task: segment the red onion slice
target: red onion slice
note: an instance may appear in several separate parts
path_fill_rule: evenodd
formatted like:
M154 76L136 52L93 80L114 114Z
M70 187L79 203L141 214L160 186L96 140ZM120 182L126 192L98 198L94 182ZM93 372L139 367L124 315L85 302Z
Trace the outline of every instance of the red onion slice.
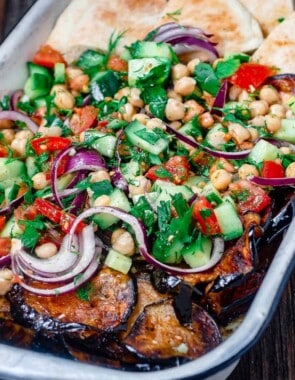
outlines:
M80 171L84 170L89 171L98 171L103 169L107 169L104 161L97 151L84 148L78 151L75 155L71 156L68 162L66 171L67 173L71 173L76 171Z
M222 84L217 94L212 107L211 113L222 117L223 113L221 110L215 108L223 108L225 104L226 100L226 97L228 89L228 82L226 79Z
M0 209L0 215L4 215L12 213L12 212L22 201L24 197L24 194L22 194L22 195L12 201L6 206Z
M28 129L35 134L36 133L37 133L39 128L38 125L31 120L30 117L20 112L10 110L8 111L0 111L0 120L4 120L19 121L25 123Z
M23 96L24 92L23 90L17 90L11 95L10 100L10 109L14 111L18 111L17 105L22 96Z
M1 268L10 264L11 262L11 254L8 254L8 255L0 257L0 268Z
M190 36L206 38L212 37L212 34L208 34L203 31L202 29L189 26L185 26L179 25L180 24L173 22L172 22L164 24L155 30L156 34L152 37L155 42L164 42L169 38L173 38L179 36L180 34L188 36Z
M280 187L281 186L290 186L295 185L295 177L285 178L265 178L256 176L252 176L247 178L249 181L257 185L264 186Z

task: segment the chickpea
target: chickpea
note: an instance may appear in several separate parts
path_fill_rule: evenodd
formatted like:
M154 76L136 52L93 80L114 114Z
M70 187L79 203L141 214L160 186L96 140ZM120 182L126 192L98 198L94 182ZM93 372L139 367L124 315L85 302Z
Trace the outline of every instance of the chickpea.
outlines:
M239 87L235 85L233 85L229 90L229 99L233 101L234 101L238 100L240 95L242 92L242 88Z
M42 134L44 136L58 137L62 136L62 129L58 126L54 126L48 127L40 126L38 132Z
M106 195L103 195L99 196L99 197L95 199L94 203L94 207L105 206L109 206L110 204L110 197Z
M70 81L69 85L71 90L79 92L88 93L89 91L89 82L90 80L88 75L84 74L80 75L79 75L70 80Z
M184 104L183 104L177 100L169 98L167 104L166 103L165 114L166 116L169 121L176 121L184 118L185 114L185 108Z
M0 270L0 296L4 296L11 288L12 284L13 274L11 270L7 268Z
M195 67L201 62L199 58L195 58L191 60L187 63L187 67L190 73L193 74L194 72Z
M277 116L269 114L265 116L266 127L268 130L269 131L273 133L277 131L281 128L281 119Z
M210 112L204 112L206 113L201 114L199 118L200 124L201 122L202 127L207 128L208 128L212 127L214 123L214 119Z
M248 127L247 129L250 134L250 139L251 141L255 141L258 137L259 135L257 129L252 127Z
M90 175L90 182L93 183L104 181L106 181L105 180L110 182L111 181L109 173L105 170L98 170L100 171L92 172Z
M171 122L169 125L173 128L177 130L181 128L182 124L182 123L178 121L173 121L175 122Z
M33 184L33 188L39 190L40 190L46 187L49 183L49 182L46 178L46 174L42 172L40 172L36 174L32 177Z
M1 132L6 143L11 144L15 136L15 132L11 129L4 129L2 130L1 131Z
M278 91L273 87L268 85L264 85L261 89L259 95L260 100L266 101L269 105L271 105L277 103L280 99Z
M120 111L119 111L125 121L130 122L132 121L132 117L136 114L136 111L133 105L129 103L125 103L120 109Z
M218 190L222 191L227 189L232 180L232 174L228 173L227 171L223 169L218 169L220 170L217 170L210 175L210 179L214 187Z
M218 149L222 147L222 145L226 143L228 141L227 136L227 134L223 131L215 131L211 133L210 134L210 144L214 147Z
M279 117L280 118L284 118L286 115L286 107L280 104L272 104L270 108L270 113Z
M51 91L51 94L55 94L54 102L57 107L61 109L73 109L75 105L75 99L73 95L68 91L65 85L54 85Z
M20 131L15 134L15 138L18 139L23 139L27 140L32 138L34 136L32 132L29 130L23 130L21 131Z
M286 177L291 178L291 177L295 177L295 162L292 162L291 165L290 163L286 169Z
M146 124L147 129L152 129L150 130L157 128L164 130L166 129L166 128L161 119L157 118L153 118L149 120L148 120Z
M248 130L239 124L237 123L229 123L228 128L229 132L232 136L234 140L235 140L237 144L240 144L245 141L249 139L250 139L251 136Z
M122 228L119 228L112 233L111 240L112 248L117 251L124 255L128 256L132 256L135 252L135 244L132 236L129 232Z
M11 147L15 152L21 156L25 154L27 141L26 139L20 139L16 138L12 141L11 146Z
M291 148L287 147L280 147L279 149L282 153L283 154L291 154L292 152Z
M189 75L189 70L187 66L183 64L180 63L173 66L171 71L172 77L173 80L177 80L184 77L188 77Z
M43 259L47 259L56 255L58 251L57 247L54 243L50 242L47 242L35 248L35 252L36 256Z
M83 75L83 71L79 68L75 67L72 67L70 66L66 68L66 75L69 80L71 80L78 76Z
M114 98L117 100L121 100L124 96L129 97L130 95L130 89L129 87L125 87L121 89L114 95Z
M238 97L238 101L241 102L250 102L252 100L250 95L246 90L242 90Z
M180 101L178 102L182 102L182 96L178 94L173 90L169 90L167 93L168 98L170 98Z
M265 126L265 120L264 116L260 116L262 115L254 117L252 120L251 119L249 123L254 126L258 127L262 127Z
M132 88L130 91L130 96L128 98L129 103L135 107L136 107L140 108L144 106L143 100L140 97L141 92L140 89L136 88Z
M223 169L230 173L236 172L234 167L229 161L224 158L221 158L217 160L216 161L210 168L209 173L210 175L214 173L215 171L219 169Z
M147 121L151 118L145 114L141 113L138 113L134 115L133 114L132 121L135 120L139 121L142 124L146 125Z
M174 90L176 93L181 95L184 96L190 95L194 90L196 85L196 80L190 77L185 76L179 79L174 82Z
M144 191L149 192L151 188L151 183L148 179L143 176L139 176L135 177L135 184L129 184L129 190L130 196L139 195L143 194L146 192Z
M259 172L255 166L253 165L248 164L244 164L239 168L238 173L240 179L247 179L247 177L252 176L259 176Z
M184 122L190 121L191 119L197 115L199 115L204 112L204 107L199 104L194 100L189 100L184 103L185 111L185 115L183 119Z
M262 116L267 114L269 109L268 103L266 101L262 100L255 100L250 103L249 107L251 114L252 118L254 118L256 116L262 115Z

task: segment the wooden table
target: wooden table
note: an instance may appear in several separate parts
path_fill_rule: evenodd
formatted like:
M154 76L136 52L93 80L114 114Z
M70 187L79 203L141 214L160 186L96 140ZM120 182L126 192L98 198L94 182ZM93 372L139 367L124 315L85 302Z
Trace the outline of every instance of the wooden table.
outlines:
M266 330L259 342L246 354L242 358L238 366L228 380L295 380L295 275L294 273L283 295L281 302L273 320ZM0 0L0 43L11 30L27 10L36 0Z

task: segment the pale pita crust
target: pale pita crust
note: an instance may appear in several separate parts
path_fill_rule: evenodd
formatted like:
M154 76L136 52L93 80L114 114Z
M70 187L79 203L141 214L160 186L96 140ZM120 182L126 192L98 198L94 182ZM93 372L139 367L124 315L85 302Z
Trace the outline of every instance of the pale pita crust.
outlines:
M281 18L287 18L293 12L294 8L292 0L240 0L242 4L246 7L259 22L263 32L266 37L279 23Z
M63 53L68 62L75 60L83 50L89 47L97 48L103 50L107 49L110 36L114 30L121 32L126 31L117 51L121 52L124 45L128 45L136 40L144 38L147 33L163 23L174 21L167 13L172 13L176 10L181 9L181 15L177 18L180 24L198 26L208 33L214 33L214 40L219 43L217 49L220 53L241 51L246 52L256 49L262 43L262 33L257 22L238 0L168 0L142 0L73 0L60 17L49 38L47 43Z
M265 40L258 50L253 54L252 61L258 62L266 65L273 66L279 69L283 73L295 73L295 11L291 16L276 27Z

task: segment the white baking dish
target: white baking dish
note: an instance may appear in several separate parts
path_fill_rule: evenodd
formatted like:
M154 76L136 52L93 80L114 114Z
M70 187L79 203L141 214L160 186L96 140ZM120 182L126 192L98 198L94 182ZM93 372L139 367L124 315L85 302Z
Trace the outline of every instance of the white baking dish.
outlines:
M96 379L105 380L144 380L157 378L157 380L192 379L223 380L229 375L236 365L241 355L255 343L269 322L278 303L282 292L295 265L295 247L294 243L295 221L293 220L292 224L275 256L261 287L256 296L245 318L237 330L222 344L207 354L198 359L178 367L164 370L158 372L142 373L129 372L89 365L59 358L51 355L28 351L0 344L0 377L5 379L60 380ZM26 72L25 63L46 39L57 17L70 1L66 0L53 1L49 0L39 0L31 9L0 48L0 96L15 89L23 87L27 73Z

